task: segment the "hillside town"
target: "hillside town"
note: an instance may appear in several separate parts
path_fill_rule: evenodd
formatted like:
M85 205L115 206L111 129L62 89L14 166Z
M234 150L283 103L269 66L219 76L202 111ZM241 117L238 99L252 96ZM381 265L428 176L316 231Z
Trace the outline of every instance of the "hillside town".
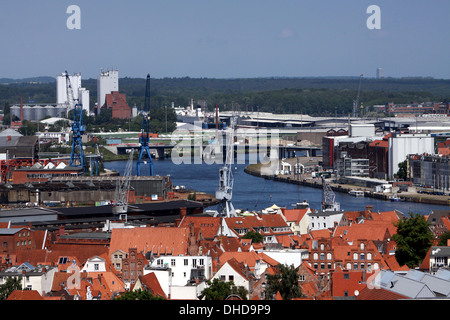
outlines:
M284 300L279 292L267 294L268 283L267 278L279 272L280 264L293 267L298 275L298 284L302 295L295 300L392 300L415 299L446 299L450 297L449 243L445 246L437 246L437 239L450 229L449 212L436 210L425 217L435 240L421 264L413 268L398 264L396 257L397 244L392 239L399 221L406 218L398 211L376 212L368 205L365 210L352 212L340 211L315 212L309 208L289 209L274 205L261 214L252 214L233 217L215 217L202 214L189 215L181 208L179 218L173 223L163 223L152 226L125 221L107 221L103 227L92 228L66 228L62 226L54 231L34 230L25 226L15 226L10 223L0 223L0 234L2 249L0 256L0 287L13 278L20 282L21 288L12 291L5 299L10 300L112 300L130 292L144 291L166 300L205 300L204 290L215 280L233 282L235 286L245 288L246 295L237 298L253 300ZM247 237L250 233L259 234L260 238Z

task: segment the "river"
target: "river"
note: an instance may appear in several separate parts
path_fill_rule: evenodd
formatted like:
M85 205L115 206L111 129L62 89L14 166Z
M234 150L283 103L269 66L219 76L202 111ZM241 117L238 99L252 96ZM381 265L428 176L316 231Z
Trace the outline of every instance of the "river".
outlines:
M247 164L235 164L233 173L234 182L232 203L236 209L251 210L260 210L271 206L275 204L281 207L294 208L295 203L306 200L312 209L320 209L322 194L320 189L274 181L248 175L243 171ZM182 185L187 188L203 192L214 194L218 186L220 164L175 164L169 159L159 160L153 159L154 175L169 175L174 185ZM336 192L336 201L341 204L341 209L347 211L355 211L364 210L367 205L372 205L374 211L388 211L396 209L406 214L412 212L424 215L429 214L431 210L444 209L449 209L448 205L444 206L404 202L393 202L369 198L358 198L342 193ZM105 168L115 170L122 175L127 161L112 161L104 163ZM149 174L148 166L141 164L141 174ZM136 175L136 166L134 161L132 175Z

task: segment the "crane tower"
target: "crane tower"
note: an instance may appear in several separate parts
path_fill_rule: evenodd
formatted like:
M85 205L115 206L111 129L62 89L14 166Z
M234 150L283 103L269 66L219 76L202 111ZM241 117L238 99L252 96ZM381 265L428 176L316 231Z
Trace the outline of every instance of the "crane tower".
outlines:
M219 171L219 188L216 192L216 199L221 201L219 208L215 216L219 215L223 217L236 217L237 215L235 210L231 201L233 188L234 180L231 167L234 157L234 123L235 119L234 114L229 121L231 121L230 126L227 130L226 143L226 157L225 164Z
M83 109L81 104L74 97L73 90L69 76L68 72L65 71L66 82L67 98L67 112L72 109L74 110L74 116L72 126L72 147L69 166L83 167L84 170L86 170L86 163L82 143L82 136L85 131L85 127L82 122Z
M144 109L140 113L143 118L141 132L139 139L140 145L140 151L136 166L137 170L137 176L141 176L141 172L140 168L141 164L148 164L150 169L150 176L153 176L153 163L150 152L149 147L149 132L150 110L150 74L147 75L146 84L145 98ZM148 160L144 160L145 156L147 156Z

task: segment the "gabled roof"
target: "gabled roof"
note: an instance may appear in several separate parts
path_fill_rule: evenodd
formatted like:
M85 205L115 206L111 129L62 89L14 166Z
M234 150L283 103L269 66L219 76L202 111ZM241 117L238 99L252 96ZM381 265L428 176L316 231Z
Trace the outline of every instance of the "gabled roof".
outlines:
M287 221L292 222L299 223L310 209L282 209L282 214L285 216L286 220Z
M249 267L253 271L255 267L257 262L258 261L262 260L260 256L256 253L253 251L249 252L224 252L221 256L220 254L219 261L220 265L224 265L227 261L234 259L239 262L244 264L244 265Z
M245 265L241 262L238 261L234 258L232 258L228 260L222 265L223 268L223 265L227 264L238 274L243 278L249 281L250 279L246 273L245 270Z

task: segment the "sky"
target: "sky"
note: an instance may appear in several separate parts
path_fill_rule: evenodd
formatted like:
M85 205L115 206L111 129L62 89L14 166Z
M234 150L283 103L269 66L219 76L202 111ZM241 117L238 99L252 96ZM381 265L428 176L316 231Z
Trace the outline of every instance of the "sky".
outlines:
M2 2L0 6L0 78L20 78L40 76L55 76L67 70L71 74L80 71L83 79L97 78L101 71L113 68L119 70L119 77L132 77L145 78L148 73L154 78L174 77L213 78L358 76L375 77L377 68L382 68L385 77L432 77L442 79L450 79L450 25L449 21L450 1L446 0L369 0L147 0L15 0ZM366 10L372 5L378 6L379 14ZM72 4L78 6L80 14L68 9ZM377 21L379 29L368 28L368 19L370 27Z

